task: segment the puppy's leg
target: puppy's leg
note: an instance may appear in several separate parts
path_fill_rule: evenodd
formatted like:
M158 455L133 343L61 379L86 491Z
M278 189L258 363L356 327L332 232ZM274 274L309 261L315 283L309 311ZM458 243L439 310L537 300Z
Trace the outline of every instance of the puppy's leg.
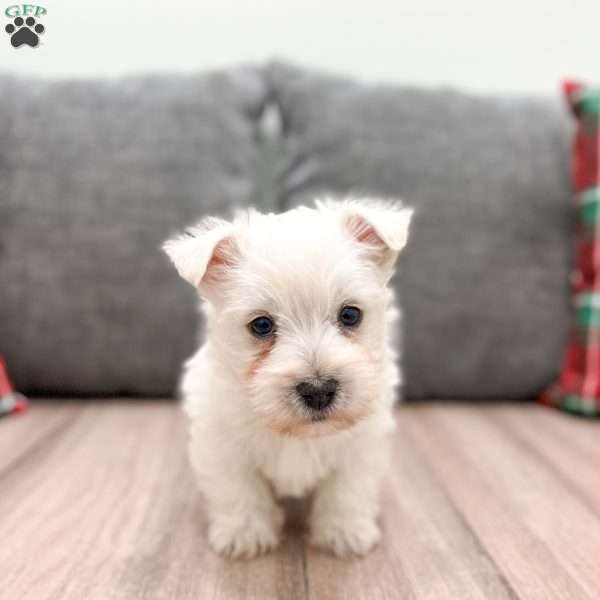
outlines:
M279 544L283 518L283 512L276 502L266 481L248 464L244 463L244 457L240 455L233 457L220 452L218 448L210 447L198 440L191 439L190 458L196 474L197 483L207 502L209 526L209 542L215 552L233 558L250 558L275 548Z
M249 558L276 548L279 543L283 517L282 509L277 505L265 482L257 476L242 477L238 474L235 481L222 481L211 491L205 491L209 506L209 541L213 550L220 554L234 558L242 557Z
M380 510L380 486L389 461L389 440L381 437L362 447L358 456L352 453L332 474L317 487L310 517L310 541L311 545L333 552L336 556L364 555L376 545L381 535L379 526L377 522Z

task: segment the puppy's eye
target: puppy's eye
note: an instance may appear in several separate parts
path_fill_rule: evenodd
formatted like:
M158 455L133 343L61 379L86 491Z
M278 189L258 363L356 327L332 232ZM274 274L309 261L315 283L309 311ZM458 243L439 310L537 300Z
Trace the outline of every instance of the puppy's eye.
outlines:
M347 327L355 327L361 322L362 318L362 311L358 307L352 306L343 306L340 310L338 317L338 320L342 326Z
M264 316L260 316L251 321L248 326L252 334L260 338L266 337L273 333L274 329L274 323L272 319L268 317Z

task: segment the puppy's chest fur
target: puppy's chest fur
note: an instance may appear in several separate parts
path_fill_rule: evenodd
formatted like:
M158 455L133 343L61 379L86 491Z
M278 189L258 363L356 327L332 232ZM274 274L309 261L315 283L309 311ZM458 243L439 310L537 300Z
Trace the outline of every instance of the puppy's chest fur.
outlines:
M298 440L291 438L285 438L273 447L260 458L259 470L272 486L276 495L280 497L288 496L299 497L311 492L319 482L329 475L334 467L338 449L330 443L324 444L318 440Z

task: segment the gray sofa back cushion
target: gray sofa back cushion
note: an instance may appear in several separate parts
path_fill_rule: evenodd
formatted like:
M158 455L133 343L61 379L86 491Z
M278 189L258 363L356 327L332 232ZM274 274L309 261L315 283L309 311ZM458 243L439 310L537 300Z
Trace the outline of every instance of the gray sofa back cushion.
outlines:
M181 282L158 246L176 229L208 213L219 213L231 205L245 206L253 201L256 161L256 119L267 96L263 78L255 69L241 69L201 76L130 78L112 81L49 82L0 77L0 353L4 353L17 387L28 392L68 394L172 394L182 359L191 353L196 336L195 294Z
M532 396L553 377L559 365L568 322L568 274L571 256L571 228L568 167L568 121L561 107L548 101L471 97L451 92L372 86L274 64L264 70L240 69L200 76L128 78L112 81L47 82L0 76L0 347L18 387L26 392L101 395L111 394L162 395L173 391L181 363L195 346L197 324L194 291L181 282L158 247L173 231L206 214L222 213L232 206L290 207L320 194L353 192L404 197L417 210L409 246L401 260L397 285L405 311L404 368L408 397L508 398ZM262 144L260 115L267 103L281 118L281 137Z
M405 312L404 358L406 393L409 397L508 398L533 396L554 377L562 354L569 314L568 279L572 245L567 119L557 101L471 97L446 90L424 91L407 88L369 86L275 64L268 73L274 101L281 106L287 165L281 176L281 195L289 207L318 194L351 192L403 197L416 211L408 248L402 257L397 285Z

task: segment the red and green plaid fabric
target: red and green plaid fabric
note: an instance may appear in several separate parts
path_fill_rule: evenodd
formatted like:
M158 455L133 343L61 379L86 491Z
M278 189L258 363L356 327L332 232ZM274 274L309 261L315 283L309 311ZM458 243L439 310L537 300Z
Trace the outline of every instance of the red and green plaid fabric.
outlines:
M572 280L572 292L575 317L559 380L539 397L544 404L560 407L567 411L588 416L600 416L600 88L589 87L577 82L565 82L564 89L569 105L577 121L577 126L573 145L572 174L577 214L576 249L576 264Z
M0 416L26 411L27 407L27 401L25 397L15 392L11 382L8 376L7 370L2 355L0 355Z

